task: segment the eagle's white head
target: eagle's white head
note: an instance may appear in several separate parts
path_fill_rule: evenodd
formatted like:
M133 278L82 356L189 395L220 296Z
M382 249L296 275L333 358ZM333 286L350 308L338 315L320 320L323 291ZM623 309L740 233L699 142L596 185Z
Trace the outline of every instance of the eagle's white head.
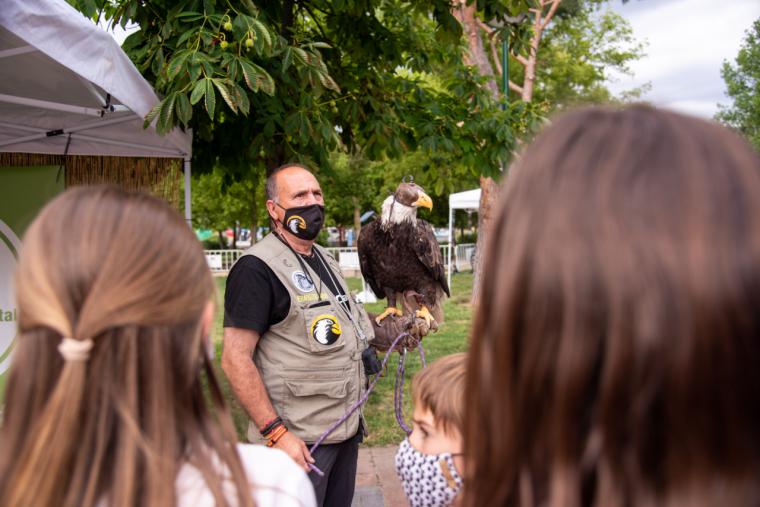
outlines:
M381 222L382 226L386 228L393 224L397 224L407 221L413 222L416 218L417 207L425 207L432 210L432 200L424 191L421 187L412 182L403 182L397 188L396 192L392 195L386 198L382 205Z

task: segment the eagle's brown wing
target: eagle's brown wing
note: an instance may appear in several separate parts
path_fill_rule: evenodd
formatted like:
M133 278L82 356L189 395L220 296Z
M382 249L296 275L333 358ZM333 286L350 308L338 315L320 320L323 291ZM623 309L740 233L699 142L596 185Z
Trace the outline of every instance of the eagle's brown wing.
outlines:
M377 297L381 299L386 297L385 293L378 283L374 271L373 266L376 264L372 258L376 251L375 240L377 228L379 227L379 220L375 220L361 228L360 234L357 239L357 248L362 276L369 285Z
M435 236L432 226L426 221L421 219L417 219L417 237L414 243L414 250L417 257L429 272L431 276L440 286L446 295L450 297L450 293L445 273L443 261L439 244Z

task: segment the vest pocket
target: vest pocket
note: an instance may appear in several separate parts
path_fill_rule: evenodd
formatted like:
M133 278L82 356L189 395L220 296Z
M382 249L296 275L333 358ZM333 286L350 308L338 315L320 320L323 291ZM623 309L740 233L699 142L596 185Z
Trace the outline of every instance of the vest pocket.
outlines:
M325 378L317 378L310 376L312 378L284 378L286 388L283 417L287 422L289 428L299 435L318 435L345 413L347 406L349 385L349 379L344 376Z
M304 309L304 322L306 329L306 335L308 344L308 348L312 353L319 354L325 354L343 348L346 342L346 333L352 330L344 329L338 317L338 311L333 304L323 306L316 306L312 305Z

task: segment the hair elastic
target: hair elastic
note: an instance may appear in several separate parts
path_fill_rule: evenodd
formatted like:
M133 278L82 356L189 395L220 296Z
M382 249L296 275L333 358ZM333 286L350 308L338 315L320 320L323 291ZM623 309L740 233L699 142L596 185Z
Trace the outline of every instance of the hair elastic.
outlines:
M90 351L94 345L93 339L82 340L78 340L67 337L63 337L58 347L58 350L66 362L73 361L81 361L85 362L89 359Z

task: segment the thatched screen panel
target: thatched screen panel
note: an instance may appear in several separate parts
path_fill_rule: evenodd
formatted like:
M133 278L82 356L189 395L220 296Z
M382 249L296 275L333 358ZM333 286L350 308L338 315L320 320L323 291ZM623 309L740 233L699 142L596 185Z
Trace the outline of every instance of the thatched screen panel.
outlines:
M61 177L65 177L65 187L80 185L115 184L127 189L145 191L163 198L180 211L180 193L182 177L182 159L99 156L67 155ZM9 166L61 165L65 157L61 155L18 153L0 153L0 167Z

